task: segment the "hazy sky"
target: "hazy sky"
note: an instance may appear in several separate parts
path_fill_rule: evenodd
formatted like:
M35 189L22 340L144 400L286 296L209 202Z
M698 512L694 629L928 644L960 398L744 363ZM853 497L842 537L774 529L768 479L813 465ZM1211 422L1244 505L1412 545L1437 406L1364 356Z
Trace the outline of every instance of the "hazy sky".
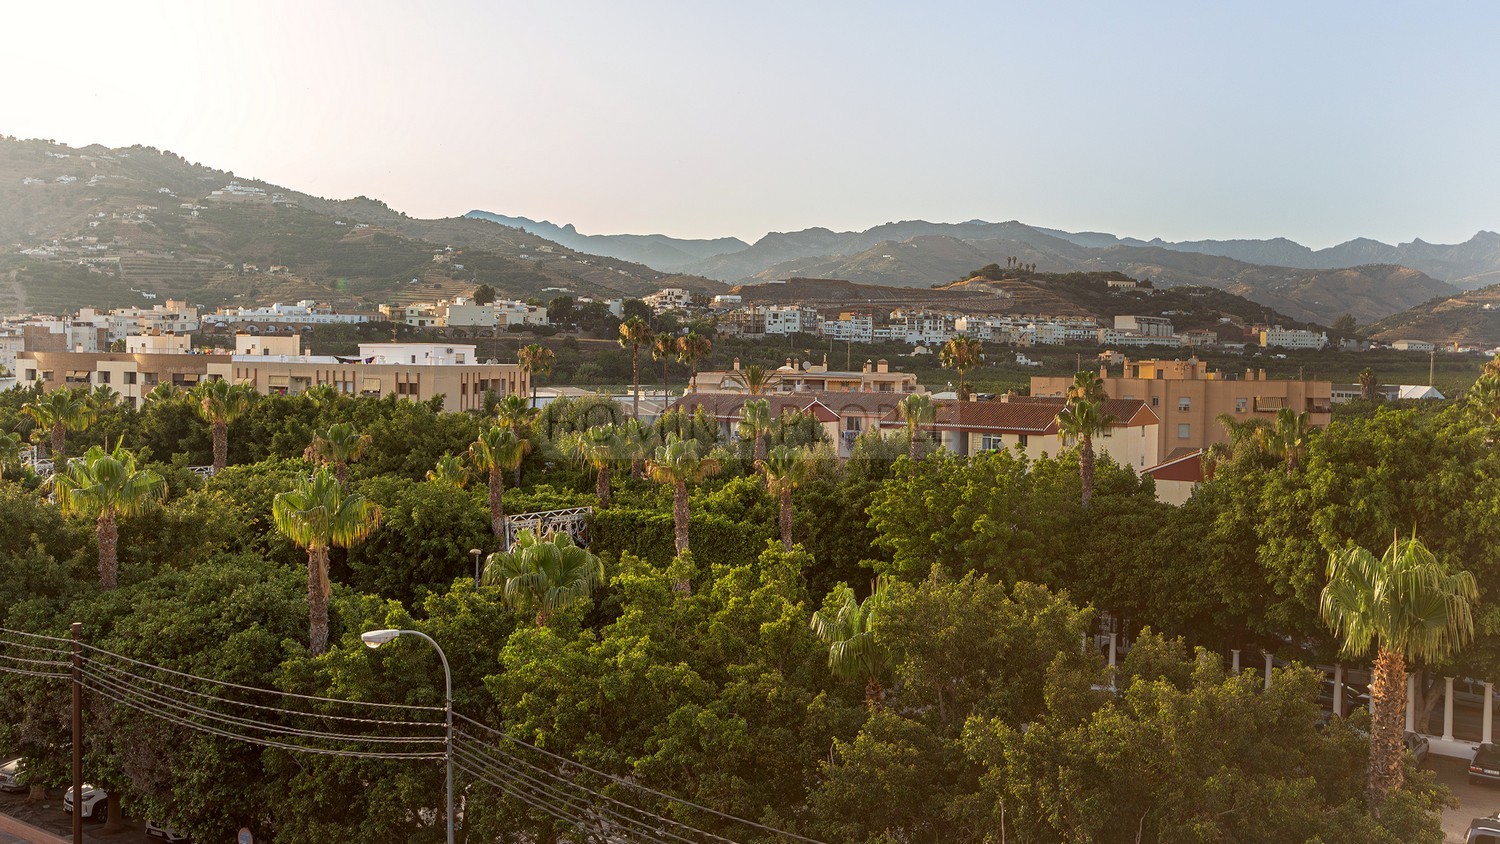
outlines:
M1055 227L1170 239L1287 236L1317 247L1356 237L1453 242L1500 223L1500 4L1256 3L728 2L275 2L93 3L13 0L1 6L0 133L80 144L153 145L217 167L327 197L369 195L423 217L461 214L473 208L576 224L581 231L745 237L818 225L853 230L900 219L1021 221Z

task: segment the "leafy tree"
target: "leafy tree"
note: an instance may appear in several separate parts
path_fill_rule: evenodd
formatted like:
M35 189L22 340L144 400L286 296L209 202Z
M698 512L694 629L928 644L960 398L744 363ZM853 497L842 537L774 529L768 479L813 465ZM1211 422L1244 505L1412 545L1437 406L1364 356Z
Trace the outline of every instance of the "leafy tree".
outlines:
M304 455L309 460L317 464L333 467L334 475L341 485L348 483L348 464L359 461L373 441L369 435L359 433L352 424L340 422L332 425L324 431L315 434Z
M873 593L862 602L857 599L853 590L845 584L839 583L825 601L825 607L812 615L811 628L821 641L829 646L829 668L840 678L864 681L866 705L873 710L880 708L886 696L882 680L888 668L889 655L884 647L875 640L875 629L879 618L881 602L891 582L889 578L883 577L877 580Z
M478 472L488 472L488 490L491 525L494 536L504 542L506 535L503 498L503 473L518 469L530 446L526 440L518 438L509 428L494 426L483 432L470 447L469 456Z
M1277 411L1275 423L1270 433L1270 438L1274 453L1284 461L1286 473L1289 475L1296 471L1301 463L1313 430L1306 412L1298 413L1289 408L1282 408Z
M768 492L779 502L779 524L783 548L789 552L792 548L793 510L792 492L807 482L813 467L811 450L777 446L763 459L757 461L757 466L764 474Z
M1331 327L1331 330L1334 335L1342 337L1352 337L1357 336L1358 328L1355 318L1351 314L1345 313L1336 318Z
M956 334L948 339L939 351L939 360L942 367L954 370L958 375L959 381L957 397L960 402L966 400L965 379L968 372L982 364L984 357L982 341L964 334Z
M632 350L632 418L639 419L639 351L642 346L649 346L655 336L646 320L638 316L633 316L619 324L619 346Z
M6 470L19 465L22 448L22 438L17 432L0 433L0 481L4 478Z
M536 626L544 627L552 616L586 601L604 582L604 568L598 557L574 543L567 533L558 533L549 540L542 540L533 530L521 532L513 549L489 555L483 575L483 584L502 585L506 604L516 610L536 609Z
M1063 410L1057 415L1058 435L1061 442L1074 441L1077 445L1081 486L1081 503L1084 508L1089 508L1094 486L1095 456L1093 446L1093 438L1104 433L1114 421L1113 417L1103 412L1103 403L1078 394L1067 398Z
M690 521L688 485L700 483L707 478L719 473L723 465L717 454L701 454L697 440L684 440L672 437L657 449L654 457L646 462L646 470L651 479L673 488L673 515L675 527L675 547L679 554L687 551L689 546L688 528Z
M310 478L300 480L293 489L276 495L272 508L272 516L278 531L298 546L307 549L307 567L309 622L309 652L320 655L328 645L328 603L331 590L329 571L329 547L349 547L365 539L380 525L382 510L362 495L346 493L340 483L325 469L320 469Z
M539 344L530 344L518 350L518 361L521 367L527 374L531 387L532 407L535 408L537 403L537 386L536 375L551 375L556 358L555 352Z
M766 458L767 450L766 440L773 424L769 402L764 399L753 399L743 403L741 407L741 418L738 424L738 435L741 440L748 440L753 443L751 459L757 467Z
M213 438L213 467L215 472L222 471L227 464L228 444L228 428L231 423L248 413L259 396L249 384L234 384L222 379L201 382L193 388L191 395L199 417L210 424Z
M1368 790L1371 804L1378 808L1390 792L1403 786L1403 741L1407 661L1440 662L1452 657L1474 633L1473 607L1479 596L1474 577L1467 571L1450 572L1416 537L1404 541L1397 538L1380 559L1357 545L1331 556L1328 567L1328 582L1321 595L1320 612L1327 625L1340 637L1344 654L1357 657L1376 651L1370 689L1372 714Z
M619 459L620 447L619 439L613 427L595 427L567 434L560 443L563 452L592 468L596 474L595 493L600 507L608 507L610 502L610 468Z
M930 396L922 393L912 393L901 400L897 405L898 413L906 425L909 441L909 458L916 461L921 455L920 436L924 425L932 424L936 418L936 408Z
M565 326L573 324L575 320L575 300L569 296L556 296L547 305L548 321L552 325Z
M140 516L165 495L164 483L157 473L137 468L135 456L118 443L113 451L107 452L96 446L90 449L79 462L72 463L52 477L51 484L60 510L65 514L91 517L96 520L99 582L102 590L113 590L117 584L118 559L117 555L118 519Z
M712 343L709 338L694 331L690 331L677 339L678 360L683 363L689 365L691 372L691 389L696 392L696 378L699 362L708 356L712 350Z
M82 391L59 389L42 395L23 405L22 412L36 424L38 429L47 431L50 437L50 447L54 464L60 469L65 456L66 437L67 431L82 432L94 421L96 410Z
M471 298L475 305L485 306L494 302L497 297L497 291L490 285L486 283L477 286L471 293Z

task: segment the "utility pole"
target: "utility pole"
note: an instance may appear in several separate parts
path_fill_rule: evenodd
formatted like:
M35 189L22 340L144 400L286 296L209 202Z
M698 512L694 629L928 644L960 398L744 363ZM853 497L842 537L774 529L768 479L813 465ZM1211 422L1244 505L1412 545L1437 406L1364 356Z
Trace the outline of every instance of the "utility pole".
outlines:
M72 768L71 775L73 792L72 833L73 844L84 844L82 822L83 818L82 729L82 669L81 622L73 622L71 626L72 672L72 704L71 708L72 756Z
M1434 382L1435 366L1435 348L1430 352L1429 373L1429 387L1435 386Z

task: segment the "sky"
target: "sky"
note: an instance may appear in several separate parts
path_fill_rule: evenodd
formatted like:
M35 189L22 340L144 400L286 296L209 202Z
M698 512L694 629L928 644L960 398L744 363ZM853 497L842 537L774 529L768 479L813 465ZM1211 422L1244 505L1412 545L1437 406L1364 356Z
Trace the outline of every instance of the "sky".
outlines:
M0 27L10 35L0 55L0 133L71 144L151 145L211 166L325 197L372 196L417 217L452 216L474 209L574 224L583 232L757 237L815 226L852 231L899 219L1021 221L1036 225L1170 239L1287 237L1317 248L1357 237L1455 243L1500 222L1500 4L1254 3L777 2L459 2L69 2L18 0L0 5Z

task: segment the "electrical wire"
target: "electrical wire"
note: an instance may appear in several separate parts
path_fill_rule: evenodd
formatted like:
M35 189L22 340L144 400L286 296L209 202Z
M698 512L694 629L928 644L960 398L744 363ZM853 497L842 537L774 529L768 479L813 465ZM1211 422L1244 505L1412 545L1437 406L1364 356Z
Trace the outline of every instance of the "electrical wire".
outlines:
M0 646L4 646L20 648L30 650L48 652L68 656L71 654L71 649L67 648L53 647L15 642L0 639Z
M308 730L220 713L173 699L152 691L138 689L125 681L121 681L84 669L82 673L87 677L118 692L133 694L144 702L184 713L184 717L202 717L235 727L332 741L366 741L379 744L420 744L443 743L443 737L397 737L334 733Z
M24 664L30 664L60 667L70 667L66 661L54 660L35 659L23 657L12 656L0 653L0 659L2 659Z
M478 780L494 787L506 795L525 803L575 827L587 837L593 837L592 832L585 827L581 819L569 816L543 803L535 801L529 794L519 793L512 787L500 780L492 779L480 771L472 769L462 760L455 758L455 765L461 770ZM659 844L667 844L660 839L644 836L647 841Z
M71 646L73 640L69 638L60 637L0 627L0 633L6 634L17 635L29 638L51 641Z
M504 751L499 750L499 748L493 748L492 753L479 753L473 750L466 750L466 753L472 754L472 756L479 756L491 765L497 766L514 777L519 777L535 785L545 793L551 793L555 796L558 791L558 787L552 786L541 781L531 777L515 765L523 766L561 783L565 786L570 786L574 789L582 790L585 794L594 798L602 799L612 804L651 818L670 825L675 826L689 832L696 832L701 835L705 835L715 841L722 841L727 844L732 844L734 842L713 834L697 829L680 822L656 814L651 811L625 803L609 796L591 789L581 784L560 775L531 764L515 757L508 757L514 765L509 765L494 755L505 757ZM455 732L455 739L461 738L478 745L485 751L490 751L489 745L484 744L466 733L459 732ZM600 808L601 811L614 817L619 817L624 823L637 823L637 825L644 825L649 822L637 822L637 820L629 819L605 808ZM654 829L658 834L665 835L675 841L681 841L686 844L694 844L687 838L683 838L662 829ZM465 748L460 748L459 742L455 742L455 751L465 750Z
M28 669L12 668L0 666L0 672L22 675L37 677L64 679L71 679L71 674L62 672L46 672Z

